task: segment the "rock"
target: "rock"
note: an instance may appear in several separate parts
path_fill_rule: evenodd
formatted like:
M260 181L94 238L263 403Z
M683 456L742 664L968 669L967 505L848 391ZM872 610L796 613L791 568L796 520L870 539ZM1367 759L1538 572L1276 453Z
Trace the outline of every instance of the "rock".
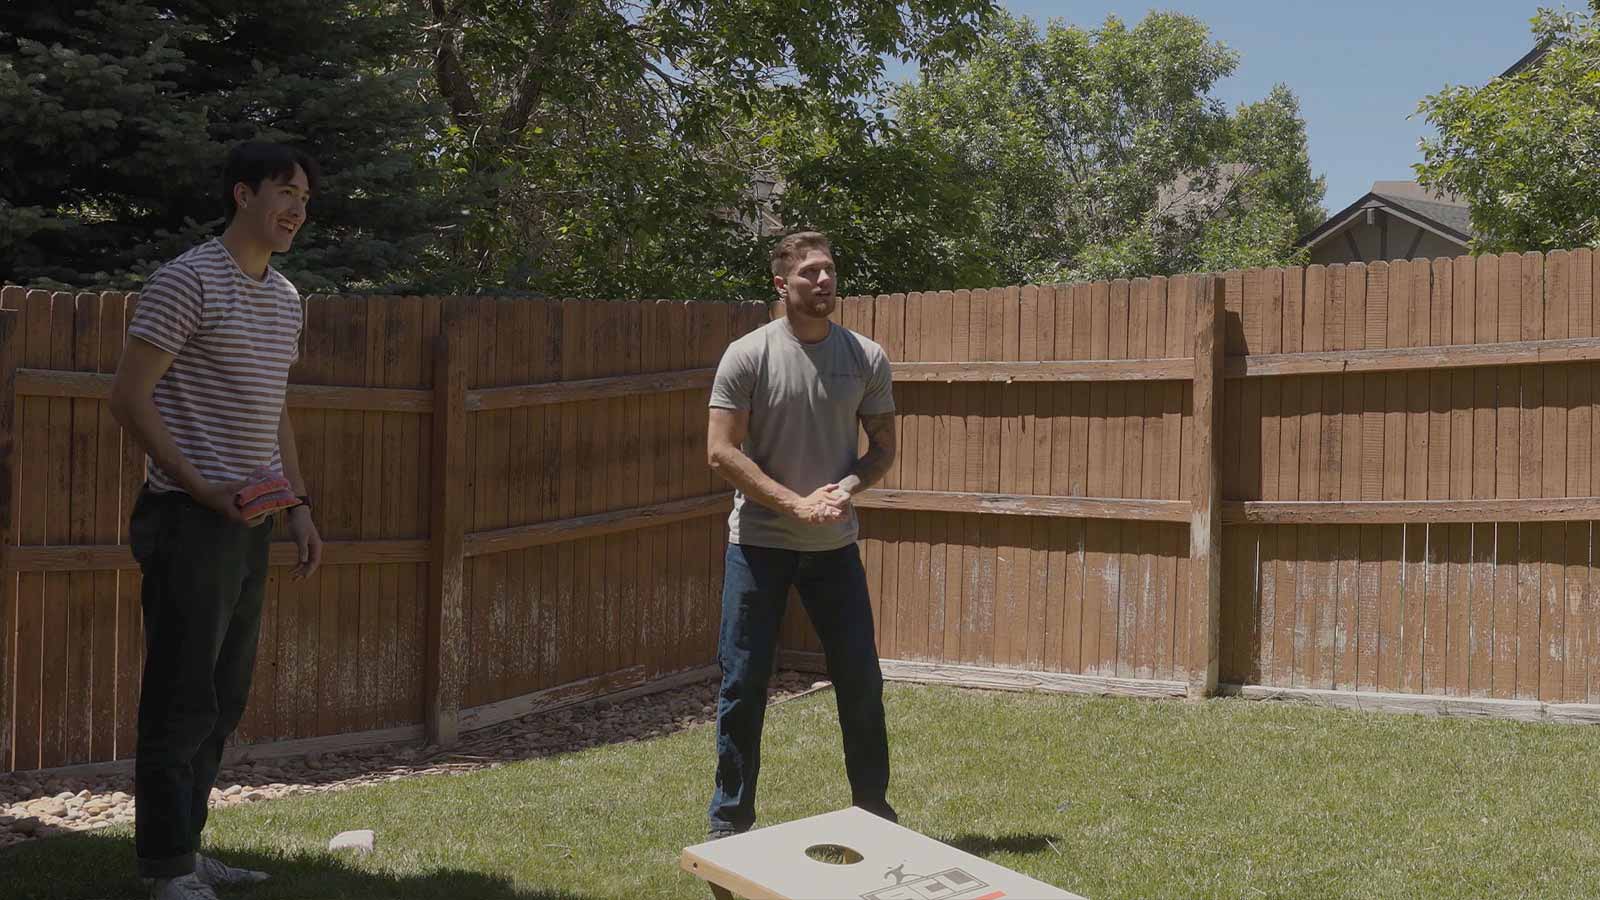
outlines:
M232 797L241 794L243 790L242 786L238 784L234 784L222 791L224 797Z
M15 833L25 835L35 835L42 824L39 819L32 817L24 817L12 823L10 830Z
M824 680L821 680L815 681L810 685L810 690L821 690L831 686L831 682Z
M352 850L360 854L370 853L374 848L375 834L371 829L363 829L342 832L330 840L328 847L329 851Z

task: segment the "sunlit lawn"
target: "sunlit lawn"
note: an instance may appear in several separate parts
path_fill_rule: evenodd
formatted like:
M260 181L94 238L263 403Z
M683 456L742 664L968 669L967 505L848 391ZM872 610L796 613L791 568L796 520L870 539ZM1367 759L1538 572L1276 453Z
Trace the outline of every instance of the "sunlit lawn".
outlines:
M888 695L894 771L891 795L905 825L1089 898L1198 897L1600 897L1600 734L1587 728L1362 714L1232 700L1195 704L998 693L898 685ZM676 868L681 847L701 841L712 766L712 733L703 727L655 740L524 762L465 776L419 778L335 794L309 795L217 811L207 835L213 849L230 862L274 871L272 883L225 895L256 898L708 898L705 886ZM820 693L774 707L768 718L759 813L764 824L799 818L843 806L848 797L831 694ZM141 897L132 869L131 832L122 829L35 842L0 854L0 895L31 898ZM333 857L323 849L332 834L359 827L377 831L377 850L365 858Z

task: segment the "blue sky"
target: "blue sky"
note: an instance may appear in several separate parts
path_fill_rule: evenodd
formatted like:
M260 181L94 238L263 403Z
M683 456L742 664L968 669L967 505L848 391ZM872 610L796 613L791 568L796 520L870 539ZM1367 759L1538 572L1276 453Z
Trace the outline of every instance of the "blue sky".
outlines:
M1421 161L1416 141L1431 130L1414 111L1419 100L1447 84L1480 84L1503 71L1534 45L1528 22L1542 3L1532 0L1174 0L1154 4L1147 0L1000 0L1010 10L1041 22L1052 17L1086 27L1101 23L1109 13L1134 23L1152 9L1179 11L1205 21L1214 36L1241 54L1237 73L1217 86L1215 93L1231 106L1261 98L1277 82L1286 83L1298 97L1307 123L1312 170L1327 177L1325 205L1331 213L1358 199L1375 180L1412 179L1411 163ZM1544 6L1582 8L1581 0L1542 0Z

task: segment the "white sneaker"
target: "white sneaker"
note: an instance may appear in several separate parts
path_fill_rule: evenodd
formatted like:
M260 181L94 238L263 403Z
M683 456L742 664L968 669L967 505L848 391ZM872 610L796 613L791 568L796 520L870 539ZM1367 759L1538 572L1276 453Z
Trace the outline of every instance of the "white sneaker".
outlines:
M197 853L195 874L203 884L213 887L246 885L258 883L268 880L270 876L264 872L232 867L216 859Z
M201 881L194 872L177 878L152 880L149 894L150 900L220 900L210 887Z

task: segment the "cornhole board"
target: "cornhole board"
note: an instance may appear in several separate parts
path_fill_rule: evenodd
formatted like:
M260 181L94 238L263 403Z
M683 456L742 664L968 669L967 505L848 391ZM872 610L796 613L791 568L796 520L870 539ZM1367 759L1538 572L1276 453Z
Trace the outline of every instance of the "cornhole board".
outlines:
M683 869L708 882L716 899L740 897L750 900L1014 900L1085 900L1075 895L964 852L853 807L684 848L680 860ZM863 859L850 864L833 864L810 859L805 850L816 845L837 845L856 851Z

